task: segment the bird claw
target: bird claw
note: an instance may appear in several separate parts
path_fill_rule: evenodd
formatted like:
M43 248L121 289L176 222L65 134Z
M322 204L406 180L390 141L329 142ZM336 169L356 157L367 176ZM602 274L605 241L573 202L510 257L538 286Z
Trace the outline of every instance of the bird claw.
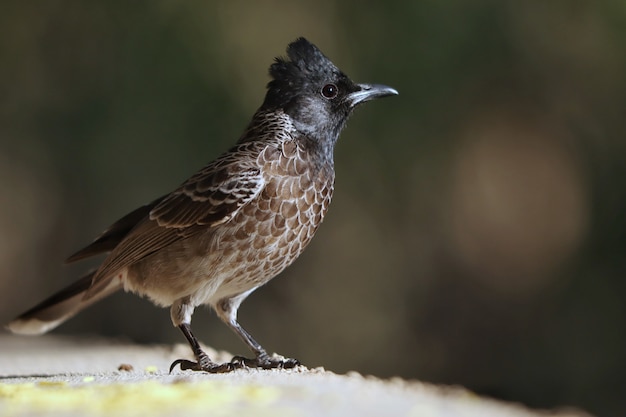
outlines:
M290 358L286 358L276 355L271 357L268 355L261 355L252 359L241 356L236 356L232 358L230 364L238 368L245 367L250 368L273 369L290 369L300 365L301 363L296 359Z
M189 360L183 359L178 359L173 362L170 367L170 374L174 369L175 367L179 365L181 370L203 371L210 373L226 373L234 371L234 370L243 367L241 366L237 366L232 362L221 364L210 362L203 363L195 362Z

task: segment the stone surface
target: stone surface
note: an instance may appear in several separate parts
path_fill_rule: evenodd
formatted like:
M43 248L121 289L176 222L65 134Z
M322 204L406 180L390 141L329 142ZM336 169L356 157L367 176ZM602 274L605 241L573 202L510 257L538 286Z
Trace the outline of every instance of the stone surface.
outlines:
M0 339L0 416L102 416L106 415L127 416L143 415L160 416L230 415L245 416L451 416L483 417L586 416L578 411L543 412L531 411L519 405L503 403L480 397L462 388L437 386L395 378L387 380L363 376L355 372L344 375L338 375L320 368L312 369L301 367L291 370L241 370L228 374L215 375L176 370L169 374L168 367L173 360L190 354L187 346L143 346L101 339L82 339L48 336L34 338L2 335ZM227 361L231 355L207 349L207 353L219 361Z

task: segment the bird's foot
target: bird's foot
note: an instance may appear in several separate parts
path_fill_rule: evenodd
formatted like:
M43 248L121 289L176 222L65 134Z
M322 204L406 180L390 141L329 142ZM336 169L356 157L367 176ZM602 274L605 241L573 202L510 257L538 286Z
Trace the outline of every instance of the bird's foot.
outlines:
M247 367L251 368L272 369L290 369L300 365L300 363L297 359L289 358L285 358L279 355L274 354L273 356L269 356L268 354L264 353L252 359L241 356L236 356L231 360L230 364L236 368Z
M202 371L210 373L227 373L243 367L243 365L232 362L221 364L216 363L210 360L208 356L202 352L204 354L198 355L198 361L196 362L184 359L178 359L173 362L170 367L170 374L176 366L180 366L180 370L185 370Z

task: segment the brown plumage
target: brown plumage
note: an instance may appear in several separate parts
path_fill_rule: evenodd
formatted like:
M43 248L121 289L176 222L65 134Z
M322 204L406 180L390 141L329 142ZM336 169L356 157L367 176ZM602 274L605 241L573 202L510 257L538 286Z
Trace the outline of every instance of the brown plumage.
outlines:
M90 245L68 258L71 262L105 252L111 252L96 271L25 313L9 324L9 329L18 333L37 334L50 330L88 305L122 288L148 297L158 305L171 307L172 323L179 327L191 345L197 361L177 360L172 366L179 365L184 369L224 372L243 366L274 367L293 367L297 360L272 357L237 323L236 314L240 303L253 291L281 272L295 260L309 243L326 214L333 193L334 171L332 154L337 137L355 106L370 99L398 93L389 87L353 83L314 46L301 37L288 47L289 60L278 59L269 70L272 77L265 101L236 145L189 179L173 192L135 210L115 223ZM255 354L255 359L235 358L232 362L220 365L212 362L200 347L190 328L191 318L195 307L204 304L212 306L219 317L237 333Z

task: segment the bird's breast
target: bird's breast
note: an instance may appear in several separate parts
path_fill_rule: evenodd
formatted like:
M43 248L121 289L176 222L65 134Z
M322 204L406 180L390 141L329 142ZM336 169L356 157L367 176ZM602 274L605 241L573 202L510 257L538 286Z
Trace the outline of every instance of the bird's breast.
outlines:
M332 166L319 166L309 160L307 153L293 142L286 142L281 146L267 147L259 155L257 160L265 178L265 186L256 198L245 206L240 211L228 224L233 228L231 236L223 239L233 239L231 247L240 248L236 256L236 263L245 269L227 279L234 282L238 281L238 276L245 279L250 279L258 284L266 282L293 262L310 242L327 211L333 193L334 173Z

